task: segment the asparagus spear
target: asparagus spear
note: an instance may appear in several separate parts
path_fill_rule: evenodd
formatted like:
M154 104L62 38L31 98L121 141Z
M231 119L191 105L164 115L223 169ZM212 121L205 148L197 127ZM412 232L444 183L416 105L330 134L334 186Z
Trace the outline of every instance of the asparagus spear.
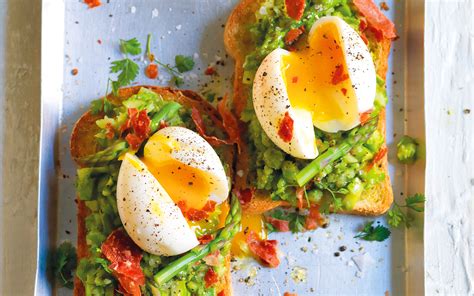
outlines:
M369 123L368 121L364 126L361 126L357 133L353 136L349 137L343 142L336 146L332 147L327 150L299 172L296 177L296 180L299 186L302 187L319 173L324 167L333 162L337 160L347 154L354 146L367 140L372 134L376 129L376 120L372 119Z
M176 102L169 102L161 108L152 118L150 126L151 132L155 132L158 128L161 121L166 119L170 117L181 108L180 104Z
M103 150L91 155L89 155L80 159L80 162L86 165L95 165L107 163L117 159L128 147L128 145L125 140L119 139L115 143Z
M233 194L231 202L231 208L226 219L225 227L218 231L215 239L208 244L203 246L198 246L185 255L174 261L154 275L154 280L158 286L163 284L170 280L189 265L200 260L210 253L211 253L224 247L235 235L240 230L241 212L240 203L237 197Z

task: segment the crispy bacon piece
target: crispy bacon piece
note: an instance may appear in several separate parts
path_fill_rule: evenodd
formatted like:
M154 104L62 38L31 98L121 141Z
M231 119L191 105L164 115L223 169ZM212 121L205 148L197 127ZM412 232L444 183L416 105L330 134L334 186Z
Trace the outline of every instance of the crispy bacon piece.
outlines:
M200 209L188 208L185 202L186 201L178 201L177 204L183 214L186 218L187 219L191 221L199 221L208 218L209 214L210 213L211 213L215 210L216 202L212 201L208 201L202 209Z
M300 37L305 31L305 27L303 26L302 26L301 27L293 29L292 29L286 34L285 39L285 44L288 46L290 46L294 44Z
M304 208L304 190L306 190L302 187L298 187L296 190L297 204L297 208L301 209Z
M339 64L338 63L335 70L331 81L333 85L336 85L348 79L349 77L350 76L346 73L344 73L344 69L343 65Z
M366 124L370 119L371 118L371 114L373 110L369 110L360 114L360 123L362 126Z
M123 132L129 131L125 139L133 150L138 150L142 142L147 138L150 131L150 123L151 121L147 114L146 110L139 111L135 108L130 108L127 110L128 114L128 119L122 126L120 130L122 134Z
M384 158L388 151L388 148L386 147L384 147L380 149L374 157L371 163L368 165L367 170L369 170L378 163Z
M319 207L319 205L313 205L315 206L311 206L309 210L309 213L306 218L305 223L305 228L308 230L313 230L319 227L319 224L320 226L323 220L323 219L320 214Z
M380 33L383 38L391 39L395 39L397 36L395 26L381 11L374 2L373 0L353 0L353 4L359 12L361 14L366 18L368 26L376 31Z
M283 141L288 143L292 140L293 136L293 129L294 121L290 116L288 112L286 112L282 121L281 121L279 129L278 134Z
M151 63L146 67L145 72L146 76L151 79L156 79L158 76L159 71L158 70L158 65L153 63Z
M243 189L235 190L235 193L241 205L245 205L249 203L252 199L255 192L255 188L245 188L247 189Z
M220 291L217 295L218 296L226 296L225 291L226 290L224 290Z
M210 213L214 212L216 206L216 202L211 200L208 200L205 205L202 209L204 211Z
M109 140L114 138L115 134L114 128L113 127L111 123L107 123L105 127L106 131L106 136L108 140L109 138Z
M205 265L212 266L217 266L220 264L219 257L220 253L217 249L216 251L212 252L205 257L204 256L203 261L207 264Z
M236 143L240 153L240 147L242 146L241 137L241 128L239 122L232 112L228 109L227 102L228 96L226 95L217 105L218 112L222 118L223 124L224 129L228 135L231 142Z
M101 4L100 0L84 0L84 4L85 3L90 7L88 8L92 8L100 6Z
M205 235L204 235L198 238L199 243L202 245L207 244L213 240L213 236L211 234L207 234Z
M191 117L196 126L196 128L199 134L207 141L213 146L227 145L232 144L232 142L226 141L218 138L214 136L210 136L206 134L206 128L203 120L199 111L196 107L192 107L192 110Z
M274 218L270 216L266 216L266 221L272 225L276 229L280 232L286 232L290 231L289 225L289 221L278 219Z
M205 283L205 287L208 288L212 286L217 283L219 279L217 274L211 266L206 273L204 277Z
M306 0L285 0L285 5L287 12L288 16L294 19L295 20L299 20L302 18L306 4Z
M140 286L145 284L145 276L141 268L140 263L142 257L142 253L140 249L121 228L113 231L102 245L101 248L102 254L112 263L108 266L113 272L113 274L117 279L122 289L128 294L135 296L141 296Z
M254 231L250 231L247 235L246 241L249 248L251 252L259 258L263 263L269 267L277 267L280 263L279 259L277 255L277 246L278 242L275 240L261 240L258 236Z

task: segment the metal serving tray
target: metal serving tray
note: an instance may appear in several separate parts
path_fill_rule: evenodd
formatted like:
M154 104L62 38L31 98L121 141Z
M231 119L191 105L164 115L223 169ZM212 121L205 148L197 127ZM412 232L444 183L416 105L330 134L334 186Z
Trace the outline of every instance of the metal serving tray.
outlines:
M100 7L91 10L79 0L43 0L42 52L42 110L38 239L38 259L35 294L48 295L56 292L60 295L71 295L70 290L53 288L46 268L49 249L64 240L76 241L75 168L69 153L69 139L74 122L87 110L90 101L105 94L110 61L120 58L117 40L136 37L144 44L148 33L153 34L153 51L161 61L173 63L175 54L195 55L197 66L184 87L201 91L206 82L221 93L230 92L233 63L226 55L223 45L223 27L230 12L239 0L203 0L191 1L125 0L107 1ZM235 261L232 276L235 295L281 295L285 292L296 292L300 295L422 295L424 291L423 234L423 217L419 217L415 226L408 231L394 230L390 239L380 243L357 240L352 237L369 218L338 215L332 215L329 228L298 234L274 234L270 237L280 240L282 265L277 269L267 269L248 261ZM390 173L396 198L400 199L409 194L424 191L424 162L410 167L399 165L395 159L396 143L403 134L407 133L424 141L423 88L423 1L385 1L391 9L385 13L395 21L400 38L394 42L387 79L390 102L387 111L387 139L389 147ZM225 66L219 66L220 81L212 82L202 74L207 65L223 59ZM166 84L166 77L153 81L141 75L138 80L142 84ZM70 72L75 68L79 69L76 77ZM356 266L362 260L366 267ZM385 224L385 218L377 218L381 223ZM347 250L339 251L340 246L345 246Z

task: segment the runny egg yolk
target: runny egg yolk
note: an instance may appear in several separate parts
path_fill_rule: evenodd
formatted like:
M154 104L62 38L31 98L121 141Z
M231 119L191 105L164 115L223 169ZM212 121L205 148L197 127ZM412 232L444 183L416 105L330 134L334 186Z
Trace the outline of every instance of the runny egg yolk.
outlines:
M356 96L349 77L345 56L342 46L342 40L340 32L335 23L327 22L317 27L310 35L307 46L301 50L283 56L282 65L282 71L291 104L293 108L303 109L312 112L313 123L335 120L346 122L352 122L358 119L358 109Z
M177 203L181 201L185 203L187 208L202 209L208 200L211 190L210 181L210 177L203 171L180 162L171 157L171 150L179 148L179 143L167 137L161 136L151 138L145 147L144 156L142 160L147 166L151 172L166 191L174 202Z
M247 235L250 231L254 231L261 239L267 239L267 234L265 226L265 220L263 214L251 214L243 213L242 215L240 232L236 234L232 241L231 252L234 256L239 257L245 257L250 255L248 252L247 245L246 241Z

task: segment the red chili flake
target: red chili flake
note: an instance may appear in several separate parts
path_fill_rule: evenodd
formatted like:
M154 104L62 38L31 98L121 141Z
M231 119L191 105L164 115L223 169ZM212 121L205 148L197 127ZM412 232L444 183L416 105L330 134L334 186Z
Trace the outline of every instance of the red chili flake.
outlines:
M278 242L275 240L261 240L258 236L254 231L250 231L247 237L246 241L249 248L251 252L259 258L260 258L263 263L269 267L277 267L280 263L279 259L277 255L277 246Z
M102 40L100 39L98 39L97 42L98 44L102 44Z
M278 134L283 141L287 143L291 141L293 137L293 129L294 121L290 116L288 112L286 112L282 121L281 121L279 129Z
M101 248L102 254L112 263L108 266L113 272L113 274L117 279L122 289L127 293L131 295L137 296L141 295L140 286L145 284L145 276L141 268L140 263L142 256L142 252L139 248L122 229L117 229L111 233L102 245Z
M204 74L207 75L212 75L216 74L216 71L214 67L210 66L205 70Z
M389 9L389 8L388 4L384 1L380 3L380 9L383 10L388 11Z
M313 230L317 228L318 226L322 224L323 219L320 214L319 207L319 205L315 205L310 207L309 213L305 221L305 228L308 230Z
M84 4L85 3L90 7L88 8L92 8L100 6L101 4L100 0L84 0Z
M337 65L332 78L332 84L335 85L336 85L348 79L349 77L350 76L346 73L344 73L344 69L343 65L339 64Z
M71 74L74 76L76 76L78 74L78 70L79 69L75 68L71 70Z
M384 158L388 151L388 148L386 147L384 147L380 149L374 157L371 163L368 165L367 170L369 170Z
M290 231L289 225L289 221L275 218L270 216L266 216L266 221L272 225L276 229L280 232L285 232Z
M341 91L345 97L346 93L347 95L347 89L345 88L341 88Z
M211 234L207 234L205 235L204 235L198 238L199 243L202 245L207 244L213 240L213 236Z
M295 20L299 20L302 18L304 11L306 3L306 1L304 0L285 0L285 5L287 12L288 16L294 19Z
M250 203L255 192L255 188L247 188L245 189L235 190L235 193L241 205L244 205Z
M113 139L115 135L115 132L113 127L111 123L107 123L105 127L106 131L106 135L107 139Z
M352 2L353 4L359 12L361 14L367 19L368 26L379 32L383 38L392 39L396 38L397 36L394 23L387 18L376 5L373 0L353 0Z
M210 267L206 273L204 277L205 283L205 287L208 288L212 286L217 283L219 279L217 274L214 270L214 269Z
M298 81L298 76L294 76L293 78L292 76L292 83L297 83Z
M145 72L146 76L151 79L156 79L158 76L158 65L156 64L150 64L146 67Z
M305 27L303 26L301 26L301 27L289 30L285 37L285 44L289 46L293 45L300 37L305 31Z
M361 113L359 116L361 126L365 125L371 117L372 110L368 110L368 111Z
M298 187L296 190L297 204L297 208L301 209L304 208L303 202L304 194L305 189L302 187Z
M206 202L206 203L202 209L202 210L206 212L211 213L215 211L216 203L215 201L210 200Z
M298 294L294 293L286 292L285 291L284 296L298 296Z

